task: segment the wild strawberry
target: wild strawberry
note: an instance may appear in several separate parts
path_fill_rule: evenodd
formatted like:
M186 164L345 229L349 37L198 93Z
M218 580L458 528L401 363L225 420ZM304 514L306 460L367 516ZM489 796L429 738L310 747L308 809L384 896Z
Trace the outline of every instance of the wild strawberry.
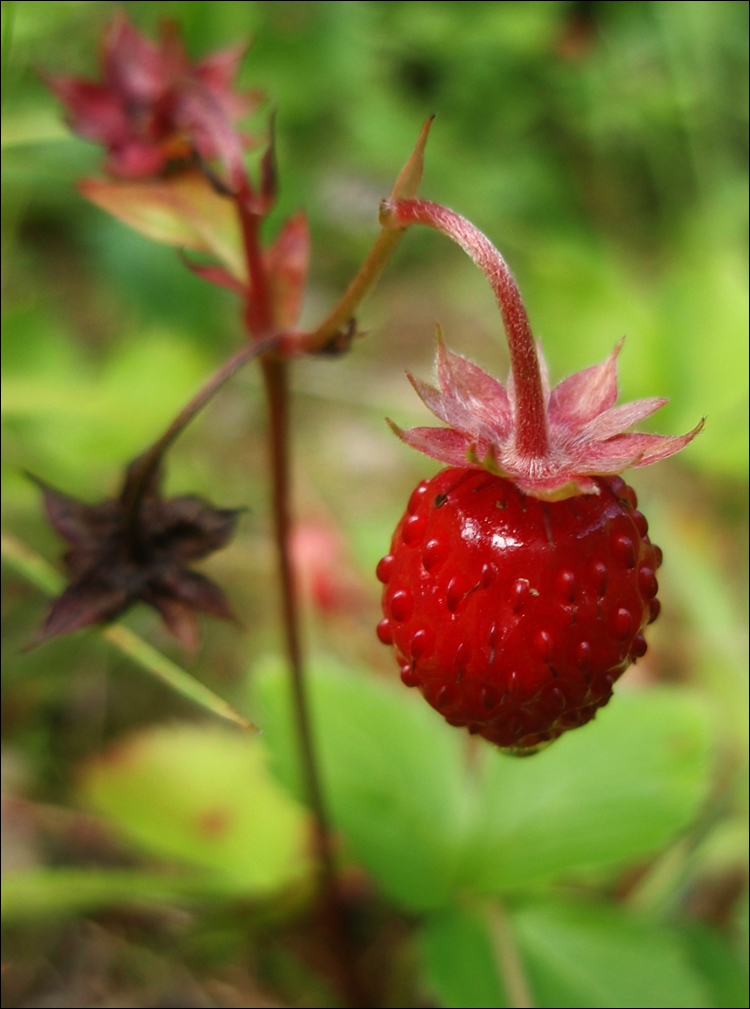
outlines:
M659 615L656 574L662 552L649 541L647 520L637 509L636 493L617 475L621 470L654 462L681 450L703 427L679 437L621 432L666 403L658 398L617 406L616 347L606 362L567 378L550 393L541 348L535 347L522 299L505 262L484 235L455 213L425 201L408 200L385 206L380 219L393 228L421 222L438 228L462 245L488 276L499 301L510 346L511 374L507 389L473 364L439 346L437 360L438 390L409 377L422 400L449 428L394 429L404 442L450 466L417 487L376 574L385 585L379 639L393 646L405 685L418 686L425 697L452 724L466 727L518 756L533 753L568 730L588 722L611 695L613 685L631 662L646 653L643 629Z

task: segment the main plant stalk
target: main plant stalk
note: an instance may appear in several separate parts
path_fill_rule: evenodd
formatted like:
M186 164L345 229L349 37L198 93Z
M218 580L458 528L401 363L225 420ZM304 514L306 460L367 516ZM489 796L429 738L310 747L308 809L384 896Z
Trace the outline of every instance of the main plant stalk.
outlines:
M299 616L290 551L289 410L288 363L272 357L264 357L262 364L269 409L271 465L273 486L273 510L281 583L283 614L288 659L290 667L294 714L306 794L315 819L314 838L320 872L324 914L339 965L342 985L350 1005L363 1008L369 1004L360 988L347 923L332 852L330 827L321 784L311 721L309 699L301 654Z
M284 633L290 673L294 717L306 797L314 818L314 840L319 872L322 907L342 986L348 1003L356 1007L368 1005L360 989L333 856L330 829L317 760L301 647L299 614L290 549L291 515L290 501L289 412L288 364L272 354L265 354L261 359L269 412L269 436L274 524L279 569ZM256 342L272 339L275 327L269 285L259 239L259 217L250 210L247 192L238 199L249 279L249 296L246 304L245 321L251 338Z

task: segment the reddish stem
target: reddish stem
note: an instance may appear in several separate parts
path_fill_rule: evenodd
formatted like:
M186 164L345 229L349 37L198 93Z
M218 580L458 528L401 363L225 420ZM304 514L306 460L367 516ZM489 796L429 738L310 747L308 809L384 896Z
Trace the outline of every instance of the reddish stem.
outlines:
M323 914L348 1004L354 1007L364 1007L370 1004L361 991L333 854L329 821L325 804L316 755L301 648L299 615L290 550L289 408L288 363L266 353L261 360L268 402L274 521L282 596L283 623L290 669L294 715L306 796L314 817L314 840L320 875L320 887ZM261 216L250 208L250 189L238 194L237 204L241 219L250 288L246 303L245 320L251 336L257 341L267 341L274 328L273 306L260 241Z
M330 828L318 770L300 643L299 618L289 544L291 522L289 504L289 412L288 363L277 358L264 356L262 364L269 406L271 459L273 476L273 502L287 649L290 668L294 713L306 794L315 819L314 828L315 847L320 870L323 910L333 949L339 963L342 984L349 1004L356 1007L371 1005L360 989L348 927L333 856Z
M318 834L326 836L328 832L327 818L316 764L309 709L302 662L298 611L292 566L288 547L291 524L289 501L289 480L288 367L286 362L267 357L261 361L269 405L270 435L270 449L273 479L273 504L281 583L283 612L287 651L292 674L292 689L306 792L318 822ZM318 837L319 854L326 874L332 872L329 849Z
M237 195L236 202L240 218L248 276L249 293L245 304L245 321L250 334L256 339L269 335L273 328L273 308L266 269L260 241L261 216L253 211L250 206L253 195L248 185Z
M530 325L520 292L511 271L500 253L483 233L462 216L438 204L426 200L410 199L384 205L380 219L401 227L419 223L438 229L460 245L484 273L493 289L501 311L508 341L515 392L516 448L520 456L527 458L541 458L548 454L549 446L546 413L539 364Z

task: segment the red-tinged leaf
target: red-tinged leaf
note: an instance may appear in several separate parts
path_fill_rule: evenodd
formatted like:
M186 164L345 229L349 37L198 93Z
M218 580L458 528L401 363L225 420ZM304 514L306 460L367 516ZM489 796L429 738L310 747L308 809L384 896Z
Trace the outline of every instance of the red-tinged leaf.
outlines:
M212 284L229 290L243 298L247 297L248 289L225 270L220 267L198 264L192 262L183 256L183 262L192 272L206 281Z
M464 403L460 397L453 392L449 393L439 391L433 387L407 374L409 380L422 401L433 414L472 441L485 433L481 418L477 417Z
M195 67L195 74L205 85L219 97L229 117L235 119L248 115L262 102L265 96L260 90L235 92L232 87L242 61L248 49L248 45L243 43L236 46L226 48L210 55L199 61Z
M209 87L215 92L220 93L230 88L248 50L248 43L242 43L237 45L224 48L200 60L195 67L196 75Z
M450 466L467 466L467 451L471 443L466 437L451 429L422 427L403 430L387 418L388 424L394 432L404 443L417 450Z
M628 449L638 454L638 461L633 464L638 467L645 466L669 457L680 451L692 441L703 428L705 421L701 421L695 428L683 436L664 436L652 434L631 434L621 435L606 442L602 443L602 448L615 443L619 445L626 445Z
M617 398L617 358L624 341L620 340L616 345L608 358L602 363L583 370L562 381L551 393L549 404L549 415L551 423L580 426L587 423L604 411L614 406Z
M570 479L577 474L600 475L613 475L640 464L641 453L639 443L630 440L637 439L639 435L619 435L605 442L585 442L573 448L568 459L559 472Z
M454 420L454 412L451 408L453 404L452 399L443 392L413 376L407 372L407 378L424 404L436 417L444 422L453 426L461 426Z
M212 254L227 268L230 274L242 283L246 283L246 276L239 219L234 201L217 193L202 173L196 170L187 170L164 179L134 182L97 179L85 179L79 186L82 193L92 202L147 237L162 243Z
M175 116L177 123L187 130L195 147L202 158L207 161L218 158L225 167L229 188L236 193L242 192L249 183L243 159L243 141L235 129L219 97L199 80L188 78L180 84Z
M190 222L203 241L205 250L212 254L226 266L231 275L244 284L247 278L241 227L237 210L233 200L217 193L200 171L187 171L175 176L171 182L171 189L176 207Z
M171 84L190 74L192 70L189 57L181 36L179 24L173 19L165 19L160 26L160 34L158 48L158 55L160 63L160 71L164 84Z
M605 411L591 421L582 429L581 434L587 438L597 441L603 441L623 432L636 423L651 415L666 404L668 400L664 398L654 397L615 406Z
M190 220L176 204L175 195L169 183L164 181L134 182L124 182L96 179L85 179L79 185L79 189L89 200L147 237L165 244L193 249L197 251L208 251L205 242Z
M121 178L162 177L168 167L192 160L196 151L207 161L218 157L228 169L230 188L239 191L248 185L241 155L249 140L235 131L232 122L257 104L258 94L241 94L232 90L231 79L240 57L240 50L225 50L192 67L175 22L164 23L158 46L137 31L124 14L117 14L105 32L102 49L102 82L96 83L61 77L49 78L50 87L69 108L71 127L79 134L108 148L106 171Z
M85 139L108 146L125 142L129 134L129 124L121 101L106 88L100 85L64 75L50 75L42 74L44 81L57 97L69 110L68 123L71 129Z
M108 87L126 96L133 102L147 104L159 97L166 83L161 56L156 46L133 26L125 15L118 11L105 33L102 51L102 64L104 79Z
M308 272L310 253L310 238L306 215L301 211L287 221L265 256L271 290L276 325L283 329L291 328L297 323L302 307Z
M108 174L121 178L136 179L153 177L161 171L165 163L164 153L154 144L135 139L118 146L111 147L103 167Z
M438 378L444 392L476 418L472 428L474 432L488 428L500 441L509 435L512 425L512 416L509 399L504 387L480 368L462 357L447 350L439 338L436 362Z

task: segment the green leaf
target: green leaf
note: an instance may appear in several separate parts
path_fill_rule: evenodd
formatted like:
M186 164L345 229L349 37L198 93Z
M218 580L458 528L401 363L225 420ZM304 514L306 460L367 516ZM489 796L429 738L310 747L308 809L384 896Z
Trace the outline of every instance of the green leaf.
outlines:
M325 787L335 824L346 836L356 857L374 874L389 895L408 908L437 908L460 888L488 893L551 878L583 867L606 865L656 851L692 819L709 786L706 718L695 699L669 690L619 697L590 725L565 736L548 750L528 760L512 759L484 746L477 790L462 761L463 735L452 731L419 699L373 679L345 673L328 665L312 669L311 696ZM286 675L276 662L257 668L255 689L267 738L281 779L301 795Z
M748 972L746 964L741 963L736 953L725 937L706 925L697 922L681 930L684 942L694 969L702 976L712 995L712 1004L726 1009L746 1009L748 1002Z
M44 868L4 875L2 888L2 917L5 924L13 921L73 915L111 906L133 903L158 902L177 898L215 896L224 893L219 881L214 874L161 874L129 870L114 870L55 868Z
M321 763L324 789L335 826L344 833L355 855L377 879L389 897L410 908L437 907L449 900L466 823L467 800L461 750L463 738L447 726L423 701L371 677L350 674L328 662L312 666L309 680L316 741ZM292 725L287 673L278 661L270 660L256 666L254 688L261 724L282 780L300 794L297 752Z
M711 1005L705 984L691 964L690 955L676 934L657 924L603 904L545 900L524 905L511 914L512 940L517 948L533 995L533 1004L539 1007L634 1007L705 1007ZM505 1007L508 1003L501 971L497 938L493 932L493 908L476 904L455 907L429 916L419 932L419 943L425 984L445 1007Z
M87 768L81 792L86 804L108 819L129 839L145 852L215 872L242 893L259 895L279 889L302 878L309 868L305 851L308 843L307 817L299 805L284 792L267 771L265 749L258 738L210 726L178 725L141 731L118 744Z
M616 862L656 851L692 820L708 788L708 747L706 718L697 700L674 690L617 695L589 726L568 733L541 754L522 760L510 759L487 747L478 795L474 843L469 846L465 874L468 885L481 891L492 892L550 878L575 869Z
M711 1005L704 983L689 963L688 954L674 934L659 925L604 905L563 902L544 902L523 907L513 915L514 933L539 1006L582 1009L586 1007L653 1007L703 1007Z
M436 995L441 1006L471 1009L475 1007L503 1007L507 1005L484 910L480 907L453 907L429 916L419 933L419 942L425 987Z

